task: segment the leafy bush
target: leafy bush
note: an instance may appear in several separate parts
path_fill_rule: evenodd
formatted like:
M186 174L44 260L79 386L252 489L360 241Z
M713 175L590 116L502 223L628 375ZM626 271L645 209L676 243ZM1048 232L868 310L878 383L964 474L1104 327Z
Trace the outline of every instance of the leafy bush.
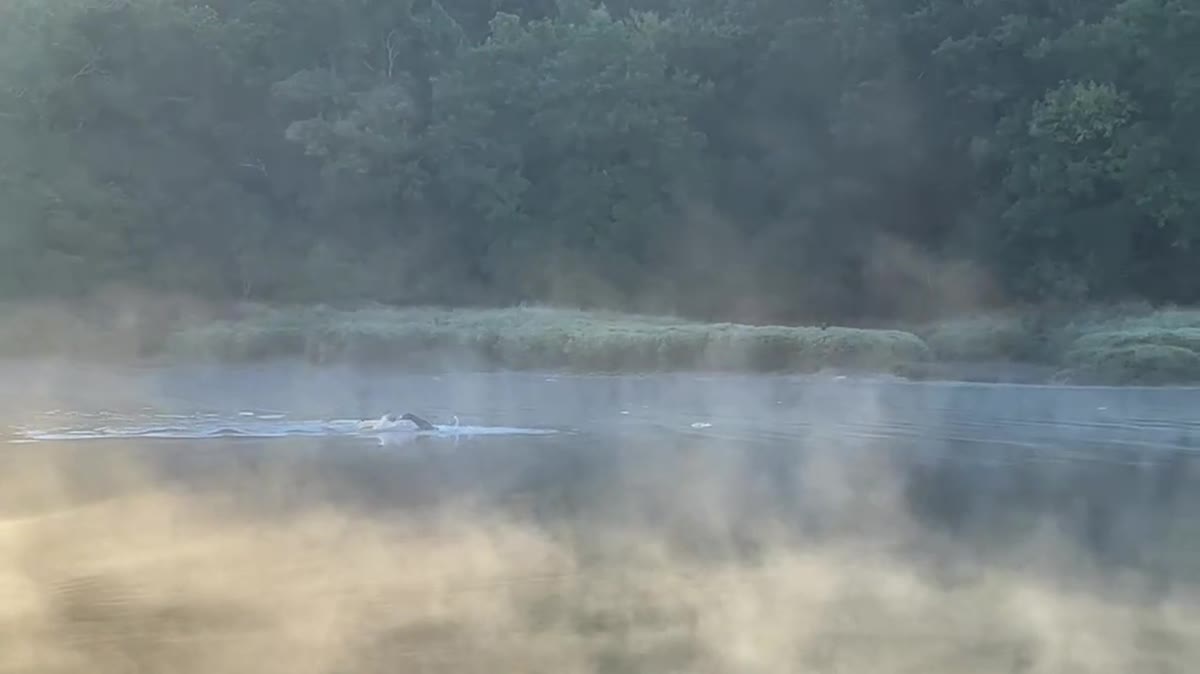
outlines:
M1096 348L1080 348L1070 353L1067 360L1068 368L1063 374L1065 380L1078 383L1118 385L1133 384L1156 385L1200 382L1200 353L1184 347L1150 343L1129 343L1115 346L1103 346Z
M1145 343L1181 346L1194 349L1200 344L1200 311L1174 308L1156 310L1144 304L1120 304L1116 305L1073 307L1039 307L997 314L956 318L917 328L913 331L925 340L940 361L1011 361L1062 364L1071 351Z
M1022 360L1030 356L1031 327L1028 320L1014 314L1006 314L955 319L935 324L918 332L925 340L936 356L943 360L971 361L986 360Z
M1141 328L1101 332L1083 335L1072 344L1072 351L1096 351L1141 345L1152 345L1177 347L1200 352L1200 328L1184 327L1186 328Z

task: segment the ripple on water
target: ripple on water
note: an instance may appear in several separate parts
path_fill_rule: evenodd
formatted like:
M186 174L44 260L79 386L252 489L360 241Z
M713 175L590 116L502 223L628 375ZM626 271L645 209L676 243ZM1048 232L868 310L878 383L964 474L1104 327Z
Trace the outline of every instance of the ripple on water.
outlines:
M54 426L41 428L29 427L17 428L10 443L49 442L112 439L189 439L193 440L227 438L265 439L296 437L354 437L377 438L387 436L453 437L495 435L550 435L557 430L501 426L441 425L430 431L418 431L406 428L385 430L363 429L361 419L309 420L290 420L282 413L261 414L252 412L241 412L232 417L209 413L135 416L71 414L56 410ZM63 424L64 417L73 417L77 424Z

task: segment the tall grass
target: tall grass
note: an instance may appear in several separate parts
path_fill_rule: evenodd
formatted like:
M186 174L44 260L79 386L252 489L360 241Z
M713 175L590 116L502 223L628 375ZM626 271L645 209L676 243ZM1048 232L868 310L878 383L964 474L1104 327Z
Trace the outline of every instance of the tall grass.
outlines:
M474 368L636 372L694 369L761 372L812 372L827 368L903 374L942 370L952 377L954 367L929 368L930 363L1031 363L1058 367L1060 380L1082 383L1131 384L1200 383L1200 309L1173 308L1157 309L1140 305L1048 309L1044 307L964 317L899 330L766 326L696 322L674 317L530 307L467 309L374 307L344 309L322 306L244 306L217 308L198 302L169 299L120 299L74 306L38 304L0 306L0 358L47 356L139 360L149 358L243 362L274 358L303 358L315 363L366 362L417 368Z
M930 354L922 340L902 331L696 323L674 318L537 308L482 309L380 308L350 310L306 309L262 309L238 320L214 322L180 332L168 341L168 351L175 356L236 361L275 357L303 357L319 362L350 360L384 361L412 365L455 362L510 369L561 369L595 371L633 371L691 369L812 372L826 367L886 371L907 363L926 360Z

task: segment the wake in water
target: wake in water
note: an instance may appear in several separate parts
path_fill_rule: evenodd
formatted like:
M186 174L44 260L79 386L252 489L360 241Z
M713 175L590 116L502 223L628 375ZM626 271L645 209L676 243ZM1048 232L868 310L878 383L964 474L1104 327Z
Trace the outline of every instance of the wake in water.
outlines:
M188 439L233 438L262 439L297 437L358 437L378 439L383 444L392 444L405 438L428 437L450 437L497 435L554 435L554 430L513 427L460 425L456 417L453 425L432 424L431 429L421 429L412 424L382 424L377 420L351 419L317 420L293 420L280 413L242 412L233 417L210 414L182 415L153 414L134 416L111 414L70 414L55 412L55 420L74 422L41 428L26 427L14 429L16 438L10 442L24 442L114 439Z

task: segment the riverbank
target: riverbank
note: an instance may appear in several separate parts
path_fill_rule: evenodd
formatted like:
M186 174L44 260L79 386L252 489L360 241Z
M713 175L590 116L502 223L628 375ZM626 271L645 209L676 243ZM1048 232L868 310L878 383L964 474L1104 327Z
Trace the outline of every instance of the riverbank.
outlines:
M641 371L701 370L813 372L829 368L883 373L933 358L923 340L905 331L699 323L676 318L542 308L477 309L371 308L343 311L324 308L260 309L239 320L218 321L179 332L166 342L166 353L175 357L239 361L278 356L301 357L313 362L382 361L416 367L454 367L620 372Z
M1040 368L1052 372L1050 380L1063 383L1115 385L1159 385L1200 383L1200 310L1174 307L1154 308L1142 305L1121 305L1100 307L1021 310L962 318L908 328L927 344L934 356L930 374L949 363L1011 363Z
M696 322L678 318L531 307L497 309L276 307L253 305L216 308L193 302L91 303L85 307L8 306L0 319L0 356L14 358L49 356L98 359L245 362L297 357L313 363L363 362L424 369L488 369L629 372L691 370L766 372L814 372L828 370L894 374L915 379L952 379L1027 383L1050 382L1123 385L1200 383L1200 310L1126 307L1055 313L1044 310L991 314L894 329L752 325Z

